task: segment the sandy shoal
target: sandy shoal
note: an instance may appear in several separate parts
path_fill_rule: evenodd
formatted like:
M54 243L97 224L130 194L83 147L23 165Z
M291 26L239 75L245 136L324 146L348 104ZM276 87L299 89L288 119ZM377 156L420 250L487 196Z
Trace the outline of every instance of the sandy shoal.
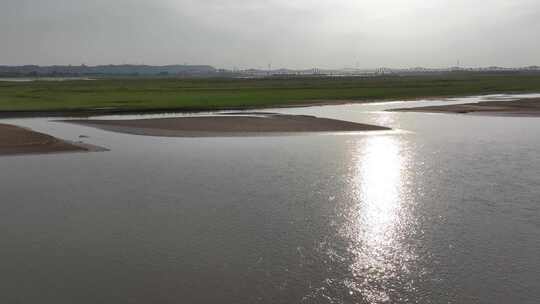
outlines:
M190 117L161 118L153 119L115 120L67 120L66 122L81 124L111 131L140 135L182 137L227 136L260 135L271 133L293 133L316 132L340 132L363 131L377 131L390 130L390 128L331 119L300 115L289 115L265 113L251 113L247 115L225 115Z
M0 124L0 155L36 154L67 152L75 152L88 151L84 147L69 143L48 135L12 125L4 124Z
M540 98L534 98L510 101L512 100L492 101L474 103L450 105L420 107L408 108L392 109L388 111L413 112L445 113L466 114L498 115L513 116L529 116L540 117Z

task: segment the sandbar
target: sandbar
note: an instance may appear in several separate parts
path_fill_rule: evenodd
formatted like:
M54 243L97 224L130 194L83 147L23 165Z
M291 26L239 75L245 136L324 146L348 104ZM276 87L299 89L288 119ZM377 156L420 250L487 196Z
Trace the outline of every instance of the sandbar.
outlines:
M49 135L37 132L24 128L12 125L4 124L0 124L0 156L10 155L31 154L62 153L60 152L80 152L87 151L90 149L83 145L73 144L59 139Z
M66 122L79 124L116 132L140 135L175 137L208 137L231 136L253 136L269 134L284 134L314 132L343 132L366 131L381 131L390 130L389 128L371 125L305 115L289 115L270 113L251 113L244 114L239 113L225 115L180 117L148 119L114 120L99 120L95 119L83 120L63 120Z
M436 106L432 106L408 108L391 109L387 111L414 112L443 113L466 114L475 114L501 116L523 116L540 117L540 98L531 98L533 99L510 100L490 101L475 103Z

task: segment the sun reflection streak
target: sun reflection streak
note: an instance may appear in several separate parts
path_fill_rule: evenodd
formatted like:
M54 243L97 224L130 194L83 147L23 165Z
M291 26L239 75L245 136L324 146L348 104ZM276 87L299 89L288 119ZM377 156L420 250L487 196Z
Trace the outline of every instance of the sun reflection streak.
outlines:
M367 241L373 245L378 245L386 243L392 240L394 226L398 220L397 215L400 205L400 191L402 184L403 171L402 168L402 160L394 138L390 137L375 137L368 140L365 153L361 160L355 164L359 173L357 181L359 185L359 193L356 193L358 198L363 202L363 217L368 221L363 223L367 228L366 232L368 237Z
M410 227L410 217L407 206L407 183L409 176L407 165L408 157L399 136L375 136L364 138L354 144L351 168L351 199L354 201L342 232L349 241L349 252L354 259L350 269L356 279L354 286L350 289L363 295L371 303L381 303L390 301L392 287L402 283L402 277L407 275L409 265L415 260L415 256L402 241L402 237Z

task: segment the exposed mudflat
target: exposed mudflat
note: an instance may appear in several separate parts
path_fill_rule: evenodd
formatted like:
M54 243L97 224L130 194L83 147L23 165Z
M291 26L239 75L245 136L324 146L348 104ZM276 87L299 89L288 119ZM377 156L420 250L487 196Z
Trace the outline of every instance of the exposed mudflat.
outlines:
M6 124L0 124L0 155L36 154L68 152L77 152L88 151L88 149L82 145L72 144L46 134L15 126Z
M377 126L311 116L297 115L287 115L267 113L250 113L245 115L227 115L147 119L123 120L66 120L65 122L75 123L117 132L141 135L181 137L228 136L235 136L251 135L273 133L332 132L373 131L391 130L389 128Z
M473 114L498 115L521 116L531 116L540 117L540 98L534 98L532 99L525 99L514 101L509 100L481 102L477 103L462 104L438 106L432 106L408 108L393 109L389 111L412 112L448 113L465 114Z

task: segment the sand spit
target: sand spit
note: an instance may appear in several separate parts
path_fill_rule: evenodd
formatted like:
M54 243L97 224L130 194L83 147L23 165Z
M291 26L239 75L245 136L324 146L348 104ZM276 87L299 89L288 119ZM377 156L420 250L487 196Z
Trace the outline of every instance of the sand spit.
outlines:
M439 106L433 106L409 108L393 109L388 111L413 112L446 113L467 114L475 114L503 116L529 116L540 117L540 98L534 98L532 99L526 99L510 101L509 100L495 101L491 101L476 103L463 104Z
M82 152L90 150L90 146L76 144L67 142L48 135L12 125L0 124L0 156L10 155L31 154L59 153L64 152Z
M75 123L99 128L105 130L132 134L154 136L185 137L208 137L231 136L247 136L271 134L283 134L313 132L341 132L364 131L379 131L390 130L389 128L311 116L297 115L287 115L267 113L250 113L250 115L225 115L148 119L124 120L65 120L65 122Z

